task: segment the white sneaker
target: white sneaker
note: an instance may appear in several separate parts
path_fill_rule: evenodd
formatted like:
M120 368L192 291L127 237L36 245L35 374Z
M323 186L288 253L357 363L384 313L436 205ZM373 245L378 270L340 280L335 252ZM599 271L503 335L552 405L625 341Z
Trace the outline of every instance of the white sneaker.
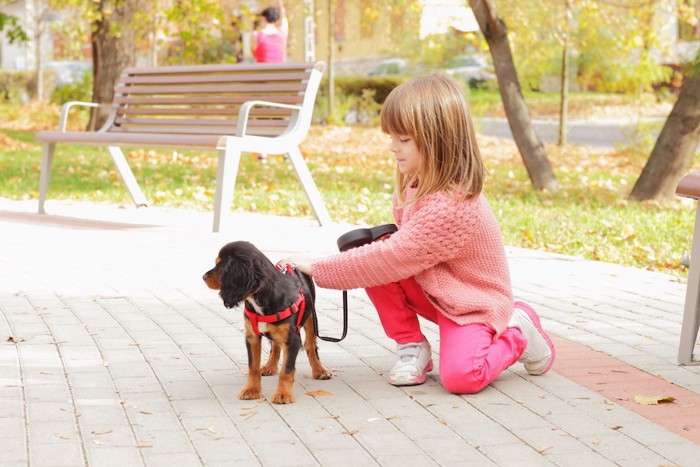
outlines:
M398 386L403 386L416 385L424 383L426 379L426 374L433 369L433 364L431 356L431 346L425 338L421 343L414 343L398 344L397 351L399 358L388 376L388 382L393 385Z
M553 365L555 358L555 351L553 343L547 334L542 328L538 315L530 306L522 302L516 302L514 310L508 325L510 327L518 327L521 331L527 340L527 346L525 350L518 361L523 363L528 373L532 375L541 375L547 372Z

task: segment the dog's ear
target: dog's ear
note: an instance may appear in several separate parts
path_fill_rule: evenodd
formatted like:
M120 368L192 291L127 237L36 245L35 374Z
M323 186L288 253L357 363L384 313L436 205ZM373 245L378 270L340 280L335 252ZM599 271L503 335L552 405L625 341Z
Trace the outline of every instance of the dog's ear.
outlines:
M226 308L230 308L234 307L259 288L260 280L259 276L250 257L244 255L240 256L230 257L223 266L220 273L221 279L221 284L220 295Z

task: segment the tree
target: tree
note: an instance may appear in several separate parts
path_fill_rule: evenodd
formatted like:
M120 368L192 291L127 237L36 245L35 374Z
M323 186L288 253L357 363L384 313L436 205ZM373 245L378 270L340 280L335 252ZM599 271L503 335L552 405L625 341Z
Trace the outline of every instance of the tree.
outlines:
M17 42L26 42L28 38L27 34L21 26L18 19L14 16L6 14L0 11L0 33L3 33L7 37L10 44Z
M96 9L93 21L91 38L93 69L93 102L102 103L108 103L112 101L114 96L114 86L122 70L126 67L135 64L136 45L134 28L130 26L133 22L135 13L144 5L138 0L99 0L95 3ZM91 129L99 128L104 122L108 113L108 109L99 109L92 112L89 125Z
M630 194L630 199L641 201L655 199L669 199L675 195L675 189L679 181L686 173L691 163L700 142L700 51L695 59L695 64L684 80L677 100L663 127L650 156L639 178L635 184Z
M507 118L515 141L534 187L538 190L558 191L559 186L541 141L536 134L532 125L532 119L523 97L508 38L506 26L503 20L497 16L491 0L468 0L482 32L487 41L494 64L499 88Z

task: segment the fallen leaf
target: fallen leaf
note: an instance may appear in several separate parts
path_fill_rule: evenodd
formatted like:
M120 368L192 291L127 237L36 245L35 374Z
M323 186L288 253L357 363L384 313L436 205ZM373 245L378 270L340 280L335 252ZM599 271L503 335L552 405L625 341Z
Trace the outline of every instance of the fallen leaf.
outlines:
M652 396L640 395L638 394L634 396L634 400L637 404L644 405L657 405L660 403L670 403L676 400L671 396Z
M140 443L139 443L135 445L135 447L140 448L152 448L153 446L152 444Z
M110 430L96 431L92 431L91 434L96 435L102 435L112 433L112 432L111 428Z
M214 429L210 427L205 427L207 428L197 428L194 430L199 431L205 431L212 434L216 434L217 433Z
M307 392L306 394L313 397L326 396L330 396L335 395L332 393L322 389L320 390L316 390Z
M242 414L239 415L245 419L247 419L257 414L257 411L253 411L248 413Z
M348 431L342 433L348 435L353 436L359 432L359 430L352 430Z

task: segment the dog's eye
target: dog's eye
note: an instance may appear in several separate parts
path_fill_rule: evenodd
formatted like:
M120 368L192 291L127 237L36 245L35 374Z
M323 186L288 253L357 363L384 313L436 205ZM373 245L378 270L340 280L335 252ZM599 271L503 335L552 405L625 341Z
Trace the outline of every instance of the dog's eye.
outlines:
M217 265L222 261L220 257L217 257L215 261L216 266Z

